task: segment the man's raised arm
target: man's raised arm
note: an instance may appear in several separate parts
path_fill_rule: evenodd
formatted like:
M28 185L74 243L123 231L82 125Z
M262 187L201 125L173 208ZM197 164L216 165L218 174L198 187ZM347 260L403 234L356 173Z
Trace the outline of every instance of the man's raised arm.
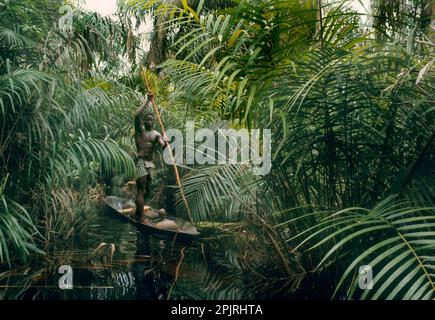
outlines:
M134 120L135 131L138 133L140 133L142 129L141 122L142 117L145 110L148 104L152 98L153 96L152 94L148 93L147 95L147 99L142 105L142 106L137 109L135 113Z

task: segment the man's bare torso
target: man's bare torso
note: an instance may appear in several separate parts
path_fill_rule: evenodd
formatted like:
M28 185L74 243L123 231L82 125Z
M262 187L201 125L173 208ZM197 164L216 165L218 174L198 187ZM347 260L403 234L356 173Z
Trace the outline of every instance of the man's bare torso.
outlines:
M152 161L154 148L155 144L158 143L161 138L161 134L155 130L146 130L143 128L141 132L135 133L135 140L137 151L137 155L138 157L148 161Z

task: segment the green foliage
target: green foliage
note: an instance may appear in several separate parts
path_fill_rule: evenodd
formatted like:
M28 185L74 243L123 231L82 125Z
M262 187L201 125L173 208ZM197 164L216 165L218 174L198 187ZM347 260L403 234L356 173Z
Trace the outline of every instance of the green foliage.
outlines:
M428 25L430 18L429 1L373 1L374 14L373 27L366 31L359 26L359 15L348 7L349 1L151 1L133 0L119 2L118 22L76 9L73 33L63 33L52 27L58 18L58 10L62 1L0 1L0 161L4 184L0 193L0 260L10 261L17 255L23 259L40 244L49 251L49 243L67 239L80 224L73 208L85 202L88 187L103 175L133 172L131 114L143 98L137 90L145 91L137 63L147 62L147 75L160 106L166 128L180 128L192 118L199 126L272 129L273 160L271 173L263 178L253 176L248 165L196 166L180 169L187 199L196 220L241 220L249 236L248 246L256 252L252 266L255 272L268 269L281 276L282 288L293 290L308 272L326 272L337 281L327 286L335 287L332 297L354 299L433 299L434 281L434 166L433 45ZM133 16L137 19L136 29L146 18L151 13L154 21L150 52L144 54L134 33ZM358 291L358 269L364 263L374 269L374 290ZM173 183L173 174L161 166L155 185ZM180 215L185 211L179 190L175 189L175 205ZM235 290L228 295L236 298L241 293Z
M188 173L184 175L182 182L186 198L194 215L193 218L198 221L211 220L232 220L243 215L245 213L254 210L257 185L257 180L250 170L249 166L237 165L209 165L193 169ZM177 198L177 212L185 212L185 206L181 198Z
M0 121L1 125L0 144L2 175L9 176L8 184L2 189L1 251L0 260L10 262L18 252L23 260L32 250L38 252L34 243L48 251L50 244L68 238L80 225L77 212L87 200L89 187L100 179L100 175L123 174L133 175L134 170L133 161L130 154L123 150L115 140L131 135L131 115L140 98L140 94L111 78L119 67L114 61L120 61L112 52L114 42L122 47L123 35L121 26L108 19L89 13L76 14L74 32L66 34L57 29L49 29L57 22L55 9L62 3L48 5L42 0L37 0L29 6L21 1L12 1L2 4L0 30ZM108 63L103 67L98 67L101 59ZM20 24L24 20L31 25L25 28ZM7 250L11 244L16 250ZM50 7L53 12L47 10L44 6ZM123 126L117 123L122 120ZM37 234L36 228L42 231Z
M319 241L311 245L311 250L302 252L305 267L309 270L313 261L321 262L322 269L344 273L336 292L348 298L429 298L433 285L430 262L433 255L433 232L430 215L424 216L421 208L432 208L434 203L433 182L435 178L433 143L435 130L432 97L434 74L431 55L433 46L422 31L410 33L397 24L393 42L386 41L383 36L360 29L358 14L349 9L347 2L277 1L244 1L228 11L203 13L198 20L178 24L184 31L173 43L168 54L170 58L160 65L163 72L174 84L173 107L189 117L208 119L207 114L220 116L218 120L229 120L231 125L272 129L273 135L273 160L271 173L264 178L243 184L242 168L225 166L219 167L195 168L183 178L188 200L197 218L225 215L231 217L260 211L260 216L281 231L279 237L292 240L286 244L304 250L293 240ZM342 294L342 287L363 260L368 265L377 258L368 254L378 254L375 275L378 288L363 295ZM384 245L397 246L398 250L381 256L376 250ZM416 218L415 224L400 220L399 212ZM292 219L291 228L287 224L290 212L309 213ZM351 267L347 272L337 262L345 257ZM422 11L418 9L411 25L421 23ZM359 240L368 235L374 239L371 245Z
M42 253L35 245L33 236L40 235L26 209L16 202L8 198L4 193L8 177L7 175L0 188L0 262L7 261L11 265L13 254L18 253L21 259L25 260L31 251Z
M433 299L435 280L433 272L433 256L435 241L434 207L417 207L404 201L398 201L393 197L387 197L370 210L362 208L347 208L328 215L318 213L313 213L320 218L319 222L314 226L296 234L287 240L292 246L294 251L302 249L307 252L313 251L326 252L322 257L316 268L322 268L330 261L340 260L347 267L338 283L334 295L347 288L342 295L351 298L357 297L361 299ZM361 265L369 265L373 270L373 289L363 291L358 289L358 270ZM296 223L296 218L280 224L279 228ZM297 218L303 219L314 214L309 213Z

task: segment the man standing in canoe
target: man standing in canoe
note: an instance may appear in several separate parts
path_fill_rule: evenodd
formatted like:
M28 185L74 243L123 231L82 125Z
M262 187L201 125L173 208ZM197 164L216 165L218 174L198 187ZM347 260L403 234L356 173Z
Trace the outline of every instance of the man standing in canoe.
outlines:
M146 102L136 111L134 120L135 134L135 141L137 150L136 173L136 187L137 191L135 205L136 203L136 219L145 223L144 210L144 205L146 198L150 195L151 178L151 171L154 166L153 161L153 154L155 143L159 144L163 150L167 145L168 139L155 130L154 129L154 115L150 112L144 112L148 104L153 98L152 94L148 93Z

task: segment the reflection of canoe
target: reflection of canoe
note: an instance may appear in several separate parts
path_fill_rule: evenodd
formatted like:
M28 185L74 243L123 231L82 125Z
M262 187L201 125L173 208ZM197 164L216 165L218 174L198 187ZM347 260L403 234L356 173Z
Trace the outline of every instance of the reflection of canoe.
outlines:
M122 212L125 207L130 200L125 199L113 196L109 196L104 199L106 207L106 211L118 217L135 225L141 232L157 235L159 235L172 238L170 240L190 241L199 238L200 234L197 230L196 227L187 221L170 215L165 218L176 222L179 227L178 231L170 230L160 229L153 225L153 223L146 224L139 221L135 219L134 215L129 215L128 213Z

